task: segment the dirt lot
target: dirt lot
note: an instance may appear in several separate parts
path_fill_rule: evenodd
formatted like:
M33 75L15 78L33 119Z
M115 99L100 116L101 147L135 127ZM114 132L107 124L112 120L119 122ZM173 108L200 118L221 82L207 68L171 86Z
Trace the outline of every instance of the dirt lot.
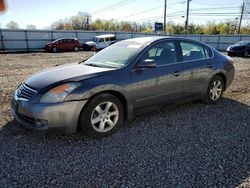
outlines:
M32 74L44 69L51 67L68 63L77 62L87 58L93 53L91 52L79 52L77 53L60 53L56 54L50 53L36 53L14 54L0 54L0 90L1 96L0 101L1 105L0 112L1 116L0 121L0 128L5 124L11 120L10 111L10 99L16 87L26 78Z
M92 53L78 52L76 53L60 53L56 54L48 53L1 54L0 55L0 150L5 153L0 157L0 167L2 171L0 177L0 183L3 187L42 186L46 185L50 187L58 186L89 187L130 187L147 186L160 187L164 186L193 187L237 187L250 187L250 134L250 58L234 58L236 73L233 83L224 94L224 98L219 105L207 106L200 102L190 103L164 108L154 112L138 116L127 125L125 129L110 137L99 140L93 140L79 134L71 136L43 135L27 131L13 124L10 112L10 98L18 84L31 74L43 69L59 65L83 60ZM102 164L101 159L107 162ZM195 117L199 115L199 120Z

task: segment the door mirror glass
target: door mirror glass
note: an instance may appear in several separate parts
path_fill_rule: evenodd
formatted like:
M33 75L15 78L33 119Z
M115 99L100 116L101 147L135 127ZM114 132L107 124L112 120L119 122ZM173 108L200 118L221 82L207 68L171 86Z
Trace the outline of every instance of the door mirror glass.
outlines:
M138 63L137 62L136 68L155 68L157 65L156 61L153 59L145 59L143 60Z

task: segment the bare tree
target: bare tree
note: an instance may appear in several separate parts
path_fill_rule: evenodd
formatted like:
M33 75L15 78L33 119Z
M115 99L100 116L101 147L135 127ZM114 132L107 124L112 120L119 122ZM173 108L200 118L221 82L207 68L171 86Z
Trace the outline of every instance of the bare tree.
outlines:
M11 21L10 22L6 24L6 28L11 29L19 29L20 28L17 22Z
M26 26L26 29L36 29L36 26L32 24L30 24Z

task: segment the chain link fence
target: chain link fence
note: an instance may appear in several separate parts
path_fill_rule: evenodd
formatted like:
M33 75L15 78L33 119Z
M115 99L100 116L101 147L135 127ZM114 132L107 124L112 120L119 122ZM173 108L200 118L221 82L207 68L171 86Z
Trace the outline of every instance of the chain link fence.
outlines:
M44 46L49 42L61 38L67 37L74 38L78 38L82 44L87 41L91 40L95 36L110 33L115 34L118 40L122 40L130 38L150 36L161 35L159 34L146 33L130 32L111 32L91 31L69 30L20 30L0 29L0 51L4 52L13 51L36 51L43 50ZM177 37L185 37L193 39L204 42L214 47L219 50L225 50L230 45L243 40L250 40L250 35L174 35Z

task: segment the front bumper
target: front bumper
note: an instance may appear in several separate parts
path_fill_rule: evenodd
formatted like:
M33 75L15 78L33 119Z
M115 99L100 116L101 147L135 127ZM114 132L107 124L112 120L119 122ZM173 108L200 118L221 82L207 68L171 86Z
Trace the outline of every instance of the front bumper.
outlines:
M28 101L19 100L18 98L14 96L11 102L11 111L14 118L19 124L25 127L37 130L56 130L65 133L73 133L77 131L78 127L78 121L81 111L85 104L86 104L87 100L77 101L66 102L54 104L50 104L32 103Z
M93 50L94 46L94 45L83 44L83 50L89 51Z
M52 46L50 45L46 45L44 48L45 52L46 50L47 52L52 50Z
M237 51L231 50L227 50L227 54L230 56L240 56L244 55L245 51L246 50Z

